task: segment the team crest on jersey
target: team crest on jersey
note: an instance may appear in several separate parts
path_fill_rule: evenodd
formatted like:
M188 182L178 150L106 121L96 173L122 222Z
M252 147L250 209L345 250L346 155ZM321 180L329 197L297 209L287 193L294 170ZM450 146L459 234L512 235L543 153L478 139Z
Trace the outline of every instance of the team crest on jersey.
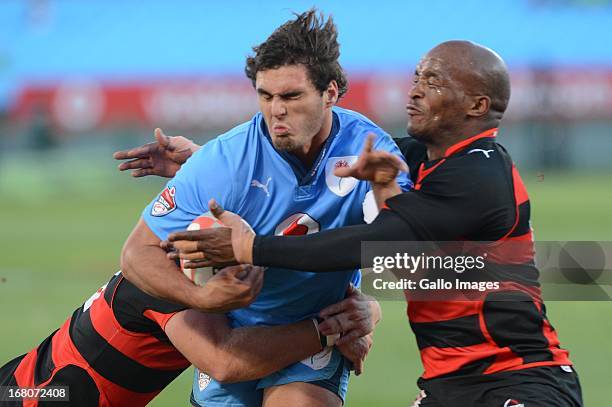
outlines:
M358 180L352 177L339 177L333 174L336 168L349 167L357 161L358 156L345 156L343 157L331 157L327 160L325 169L326 183L329 189L335 194L341 197L343 197L350 193L356 186L358 182Z
M151 211L151 215L157 217L164 216L176 209L176 203L175 198L176 190L174 186L172 187L166 187L158 197L153 204Z
M320 228L319 223L306 213L297 213L288 217L277 226L275 230L275 235L279 236L296 235L304 235L319 232Z
M209 385L211 381L211 377L205 373L200 371L198 371L198 387L200 391L202 391Z
M503 407L525 407L524 403L521 402L516 400L517 399L509 399L504 403Z

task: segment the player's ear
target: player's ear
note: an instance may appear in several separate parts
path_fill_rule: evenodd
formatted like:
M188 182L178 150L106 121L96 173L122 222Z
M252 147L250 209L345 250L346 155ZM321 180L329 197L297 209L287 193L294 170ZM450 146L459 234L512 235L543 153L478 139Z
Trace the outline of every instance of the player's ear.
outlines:
M486 115L489 111L491 103L490 97L485 95L475 95L469 97L469 105L467 115L474 117L480 117Z
M327 107L331 107L337 103L339 94L337 82L333 79L329 84L327 88L323 93L323 95L325 102L325 106Z

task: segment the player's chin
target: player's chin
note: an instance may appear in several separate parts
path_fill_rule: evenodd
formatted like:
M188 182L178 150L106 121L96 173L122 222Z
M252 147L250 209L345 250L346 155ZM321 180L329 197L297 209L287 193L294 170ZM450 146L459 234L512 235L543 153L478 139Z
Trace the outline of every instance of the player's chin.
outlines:
M295 143L296 144L290 135L277 135L272 137L272 141L275 148L280 151L286 151L290 152L296 149Z
M433 133L428 129L416 128L414 129L408 128L408 135L420 142L426 144L433 141L435 136L433 136Z
M409 119L407 125L407 133L414 138L418 140L420 140L424 134L423 129L424 131L423 126L419 125L421 124L416 121L411 119Z

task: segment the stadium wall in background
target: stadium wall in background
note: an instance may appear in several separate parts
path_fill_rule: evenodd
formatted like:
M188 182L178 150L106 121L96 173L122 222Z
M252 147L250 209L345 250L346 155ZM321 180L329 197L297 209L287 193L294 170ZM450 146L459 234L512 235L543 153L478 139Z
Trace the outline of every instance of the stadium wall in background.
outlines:
M54 0L6 1L0 3L0 143L4 150L32 146L58 145L86 136L147 132L160 125L171 133L209 136L249 118L258 109L250 82L243 76L244 59L251 47L265 39L272 28L291 17L291 10L300 11L312 6L312 2L300 1L288 3L274 0L261 4L245 1L227 3L207 1L148 2L128 1L123 2ZM511 69L513 91L502 134L519 163L529 167L612 167L606 151L612 151L612 46L612 2L601 0L531 0L469 1L458 3L450 1L409 2L396 0L374 5L370 2L320 1L315 5L334 16L339 28L342 51L341 60L349 75L350 90L340 105L363 112L398 136L403 135L406 118L404 108L412 72L419 57L438 42L456 38L470 39L493 48L503 56Z

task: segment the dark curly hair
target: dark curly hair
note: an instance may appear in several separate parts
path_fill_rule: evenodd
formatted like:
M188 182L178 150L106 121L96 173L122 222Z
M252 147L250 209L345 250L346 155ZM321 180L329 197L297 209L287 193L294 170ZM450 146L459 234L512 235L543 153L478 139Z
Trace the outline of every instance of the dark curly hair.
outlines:
M280 66L301 64L306 67L310 78L315 88L322 93L326 90L333 79L337 82L340 97L347 91L348 83L344 72L338 61L340 53L336 27L331 16L325 22L324 15L313 8L301 14L294 13L297 18L283 24L270 35L266 41L257 46L253 47L254 55L247 57L245 71L247 77L255 84L257 72L282 67Z

